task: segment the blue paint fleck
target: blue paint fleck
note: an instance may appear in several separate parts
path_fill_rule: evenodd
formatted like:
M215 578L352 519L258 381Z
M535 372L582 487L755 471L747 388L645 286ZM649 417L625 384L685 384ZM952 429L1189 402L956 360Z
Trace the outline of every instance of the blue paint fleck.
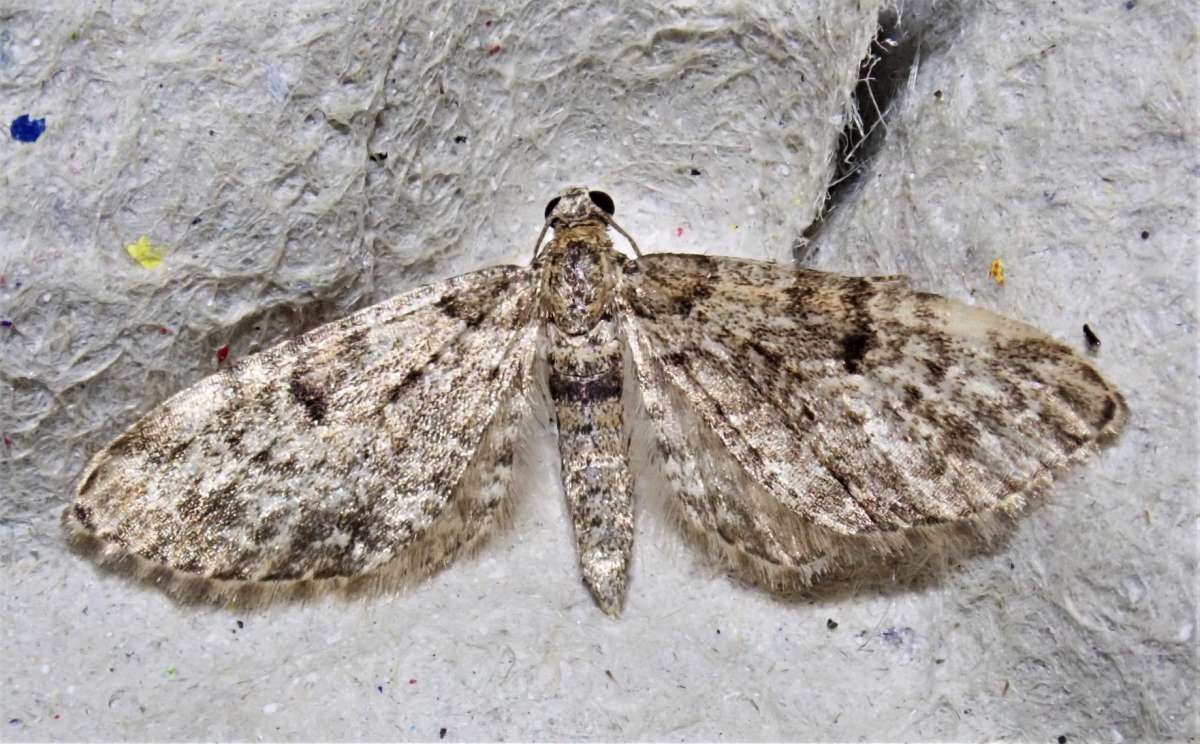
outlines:
M6 319L2 319L0 322L0 327L9 328L13 327L13 321Z
M13 139L23 142L30 143L35 142L42 134L46 129L45 118L31 119L28 114L22 114L13 120L10 126L10 133Z

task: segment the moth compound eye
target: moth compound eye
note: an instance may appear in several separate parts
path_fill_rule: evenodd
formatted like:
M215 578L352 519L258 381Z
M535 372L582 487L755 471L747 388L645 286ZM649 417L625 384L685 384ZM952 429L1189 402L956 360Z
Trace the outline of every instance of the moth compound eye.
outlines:
M611 197L606 193L599 191L589 191L589 197L593 204L612 217L615 210L615 206Z
M544 219L548 219L553 211L560 201L561 197L555 197L548 202L545 208Z

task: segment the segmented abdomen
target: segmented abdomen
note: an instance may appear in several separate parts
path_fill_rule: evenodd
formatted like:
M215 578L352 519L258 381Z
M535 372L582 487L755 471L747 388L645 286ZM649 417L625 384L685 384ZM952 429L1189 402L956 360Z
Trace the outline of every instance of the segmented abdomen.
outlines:
M550 324L549 381L557 415L563 483L574 527L584 581L606 613L619 614L623 600L632 541L632 501L622 418L623 351L613 321L602 318L586 333L571 336Z

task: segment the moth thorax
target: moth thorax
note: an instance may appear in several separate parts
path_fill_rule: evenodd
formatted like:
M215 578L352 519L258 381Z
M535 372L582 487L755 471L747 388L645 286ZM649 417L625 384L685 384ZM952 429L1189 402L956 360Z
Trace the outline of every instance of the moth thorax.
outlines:
M620 255L611 249L612 242L602 228L586 225L563 230L550 243L547 250L547 285L543 298L549 318L561 331L572 335L586 333L600 320L607 316L615 293Z

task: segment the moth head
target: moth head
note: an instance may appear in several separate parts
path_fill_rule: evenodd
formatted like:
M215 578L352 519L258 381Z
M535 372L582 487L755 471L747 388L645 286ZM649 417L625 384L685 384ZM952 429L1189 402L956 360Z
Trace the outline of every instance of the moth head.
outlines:
M587 223L592 223L606 225L611 223L611 218L614 213L614 203L609 195L600 191L590 191L583 187L571 187L548 202L545 211L545 218L551 228L557 229Z

